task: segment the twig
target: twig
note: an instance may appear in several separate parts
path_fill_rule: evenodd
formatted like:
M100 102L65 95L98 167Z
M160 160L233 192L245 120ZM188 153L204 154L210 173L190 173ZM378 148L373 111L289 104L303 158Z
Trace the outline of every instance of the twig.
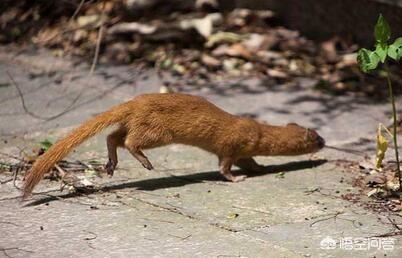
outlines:
M80 92L77 96L67 108L63 111L53 116L48 117L44 117L36 114L30 111L29 110L26 105L25 102L25 100L22 92L18 85L11 75L7 69L6 72L6 73L14 86L15 86L18 92L22 105L23 108L26 113L35 118L43 120L48 121L55 119L65 114L70 111L71 108L76 102L80 97L82 94L82 92Z
M80 11L85 1L86 0L81 0L80 4L78 6L72 16L70 17L69 22L69 23L74 20L77 15Z
M379 238L382 237L389 237L402 235L402 230L400 226L394 221L389 217L387 217L388 221L393 225L395 231L389 232L382 234L371 236L369 237L375 237Z
M372 238L376 238L387 237L398 236L402 235L402 231L396 231L394 232L390 232L382 234L371 236L369 237Z
M98 37L96 45L95 53L93 61L91 66L90 73L88 74L92 75L94 71L98 60L100 47L101 42L102 38L102 36L104 28L103 23L100 27L98 34Z
M85 237L84 240L89 240L87 241L92 240L93 240L97 238L97 234L94 233L90 231L84 230L82 231L93 235L92 237Z
M55 164L55 167L58 171L60 175L59 175L61 179L60 182L60 192L62 192L63 191L66 184L65 184L63 180L66 175L66 172L57 164Z
M336 219L334 220L338 219L346 221L352 222L355 227L356 220L343 218L341 218L337 217L341 214L343 214L343 212L337 212L329 217L318 220L315 221L310 224L310 228L311 227L320 222L326 221L332 219ZM360 225L361 227L361 224L362 223L358 222Z
M366 153L362 151L349 149L347 148L343 148L327 145L323 148L333 149L339 151L353 154L358 155L365 156L366 154Z
M16 169L13 175L13 179L11 180L13 180L13 184L16 189L21 190L21 188L20 188L16 185L16 181L19 170L20 167L16 167L18 168Z
M381 132L382 129L385 130L390 137L393 138L393 136L391 132L389 130L384 124L380 123L379 122L379 126L378 130Z
M19 227L21 226L12 222L2 221L0 221L1 224L8 224L18 227Z
M11 258L10 254L9 256L7 252L7 251L11 250L15 250L22 251L30 253L34 253L34 252L29 250L25 250L21 248L17 247L11 247L7 248L0 248L0 251L2 251L4 255Z
M397 170L399 182L399 189L401 192L402 188L402 173L400 168L399 157L398 145L397 136L397 114L395 102L395 96L394 96L392 84L390 76L390 72L387 63L384 64L384 65L387 77L388 86L389 90L389 93L391 100L393 119L393 139L395 151L395 155L397 166ZM402 195L401 198L399 199L402 199Z
M168 233L168 235L173 237L178 238L182 240L185 240L192 236L191 234L184 237L179 236L171 234Z
M104 27L104 23L103 19L105 10L105 3L104 1L101 17L101 24L99 29L98 36L96 44L95 52L92 64L90 70L89 75L92 75L95 69L96 65L97 64L99 55L100 47L102 39Z
M389 217L386 218L389 220L389 221L396 229L401 231L402 229L396 222Z
M5 184L12 181L14 179L6 179L8 180L0 181L0 184Z

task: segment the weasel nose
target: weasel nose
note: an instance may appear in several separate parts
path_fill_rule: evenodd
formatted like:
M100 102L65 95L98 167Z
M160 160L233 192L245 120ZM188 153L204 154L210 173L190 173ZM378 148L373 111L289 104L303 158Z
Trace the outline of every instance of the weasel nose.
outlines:
M325 140L320 136L318 136L318 143L320 148L323 148L325 145Z

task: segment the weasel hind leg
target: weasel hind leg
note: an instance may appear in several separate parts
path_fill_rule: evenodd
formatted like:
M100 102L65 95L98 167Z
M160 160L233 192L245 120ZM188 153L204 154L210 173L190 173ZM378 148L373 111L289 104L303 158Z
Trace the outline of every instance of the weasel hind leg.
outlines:
M153 170L153 166L149 160L141 150L153 148L165 145L170 143L170 137L145 129L143 130L139 130L135 133L128 134L124 143L125 148L131 153L133 157L137 159L142 165L144 167L149 170Z
M154 169L153 166L149 160L141 150L136 148L130 147L126 146L128 147L126 147L133 156L141 163L143 167L149 170L153 170Z
M105 166L106 171L108 175L113 176L113 174L118 162L117 152L117 148L122 146L123 148L126 135L126 131L122 128L119 128L107 136L107 140L108 158L109 158L108 162Z
M223 177L232 182L237 182L244 181L246 177L245 175L235 176L232 173L231 168L234 163L234 159L233 159L229 157L222 157L224 158L219 158L219 162L220 172L223 176Z

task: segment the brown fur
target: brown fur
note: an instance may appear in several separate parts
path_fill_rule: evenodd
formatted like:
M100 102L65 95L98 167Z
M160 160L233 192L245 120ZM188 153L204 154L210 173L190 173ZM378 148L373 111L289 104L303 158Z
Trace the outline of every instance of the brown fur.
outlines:
M25 180L24 189L24 197L28 196L46 173L59 161L67 155L72 149L110 125L118 124L118 128L107 137L107 145L109 156L109 161L105 168L111 176L117 164L117 147L124 147L148 169L153 169L152 165L141 150L148 149L173 143L177 143L195 146L218 155L221 174L227 179L234 182L243 180L246 176L233 176L230 169L233 164L245 169L258 170L262 169L251 157L259 155L296 155L309 153L317 151L324 146L324 141L315 131L301 127L296 124L289 124L285 126L275 126L259 123L252 119L235 116L224 111L202 98L185 94L174 93L170 94L147 94L139 96L130 101L114 107L107 111L89 120L74 130L65 138L60 140L35 162Z

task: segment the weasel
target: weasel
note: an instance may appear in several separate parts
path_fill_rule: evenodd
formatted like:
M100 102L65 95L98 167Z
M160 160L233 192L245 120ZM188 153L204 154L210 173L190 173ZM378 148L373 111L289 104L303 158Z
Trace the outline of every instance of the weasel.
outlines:
M236 182L244 180L246 176L242 175L236 176L231 173L232 164L247 170L261 171L263 167L256 163L252 157L260 155L299 155L315 152L324 147L325 141L314 130L305 128L293 123L282 126L276 126L260 123L250 118L239 117L226 112L201 97L178 93L142 94L129 101L113 107L107 111L96 116L81 125L55 144L35 161L24 182L23 197L29 196L33 189L47 172L53 168L55 164L67 155L72 149L109 126L118 125L117 129L107 136L108 161L105 168L111 177L118 163L117 152L118 147L126 148L145 168L151 171L154 167L142 151L148 149L175 143L195 146L217 155L219 162L220 173L229 181Z

